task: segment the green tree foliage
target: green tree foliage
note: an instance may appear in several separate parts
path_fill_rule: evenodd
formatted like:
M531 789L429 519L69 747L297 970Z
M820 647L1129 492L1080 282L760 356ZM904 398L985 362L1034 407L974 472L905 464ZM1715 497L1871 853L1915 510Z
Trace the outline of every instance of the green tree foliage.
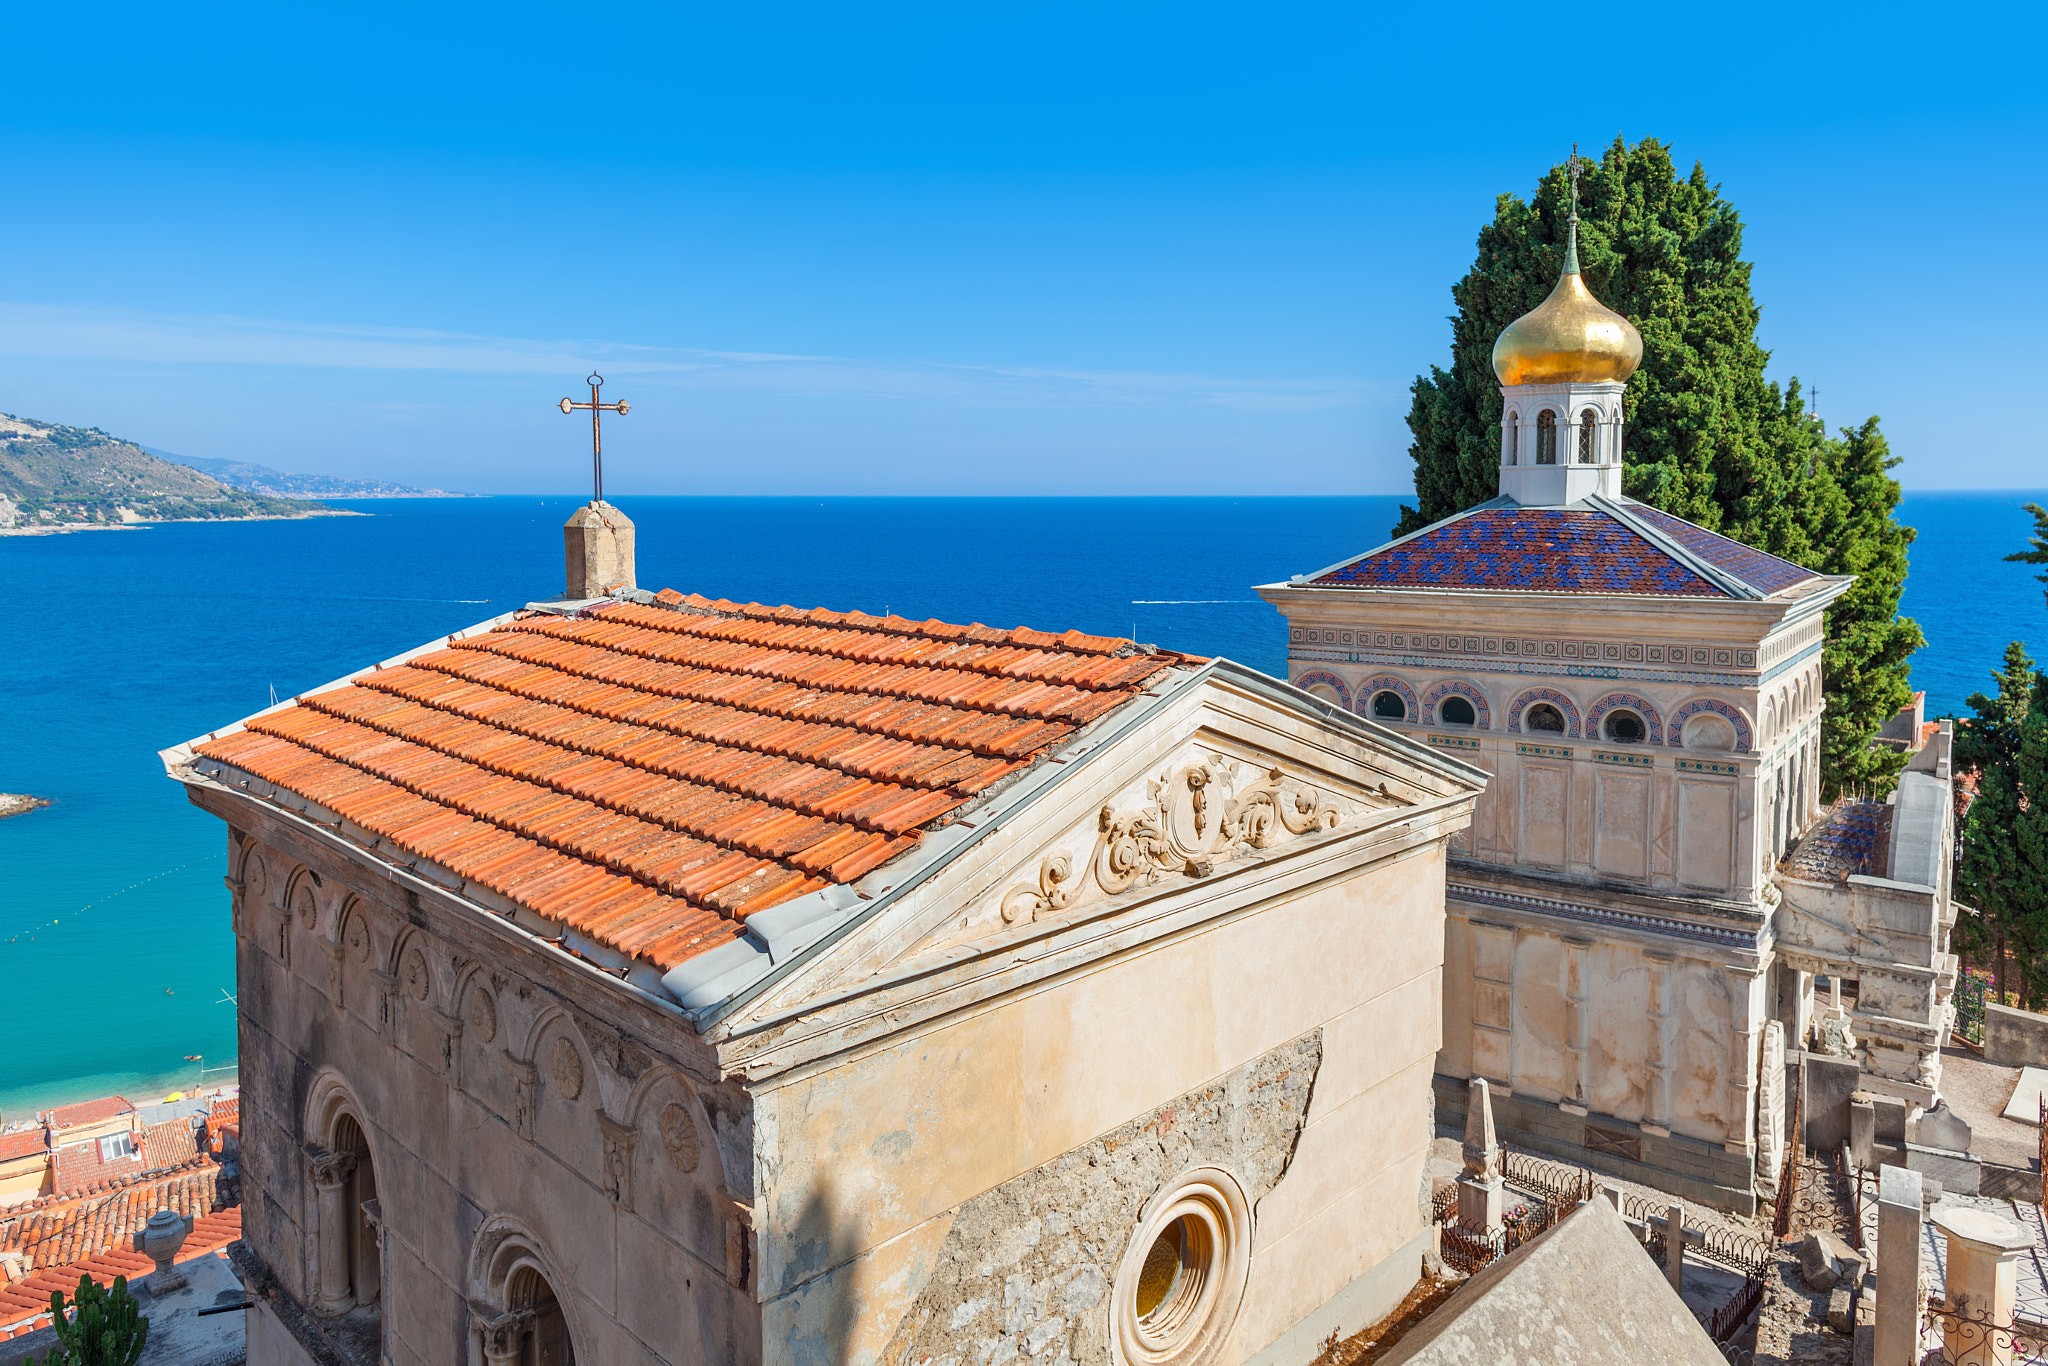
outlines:
M2048 509L2032 503L2024 505L2024 509L2034 517L2035 525L2030 549L2007 556L2008 561L2048 565ZM2048 599L2048 571L2035 576L2044 584L2044 599Z
M2008 645L2002 670L1995 672L1998 695L1973 694L1967 701L1974 715L1956 729L1955 768L1976 773L1978 789L1964 822L1962 856L1956 871L1956 893L1979 912L1975 921L1960 921L1958 929L1968 928L1965 948L1988 953L2001 969L2000 992L2009 989L2001 974L2008 955L2018 970L2020 998L2031 1006L2048 996L2048 677L2037 673L2021 642Z
M1915 623L1896 617L1913 532L1895 519L1901 492L1876 418L1832 436L1805 408L1797 380L1782 388L1764 377L1769 355L1755 340L1758 320L1739 216L1698 164L1682 178L1662 143L1615 141L1580 180L1579 257L1588 286L1601 301L1630 319L1644 338L1644 362L1625 391L1624 491L1648 504L1821 572L1859 574L1859 582L1829 613L1823 676L1829 704L1822 777L1827 788L1892 781L1906 758L1899 750L1867 748L1868 737L1910 699L1906 660L1925 641ZM1480 235L1473 270L1453 287L1452 363L1414 381L1409 419L1418 503L1404 507L1394 534L1404 534L1496 496L1501 399L1490 353L1500 330L1542 301L1556 283L1564 256L1570 193L1569 169L1560 164L1543 175L1532 201L1504 193Z
M58 1351L42 1359L44 1366L134 1366L141 1354L148 1335L149 1322L140 1316L136 1300L129 1294L124 1277L116 1277L110 1289L103 1289L88 1276L81 1276L71 1314L67 1319L63 1292L53 1292L51 1302L53 1326L59 1341Z

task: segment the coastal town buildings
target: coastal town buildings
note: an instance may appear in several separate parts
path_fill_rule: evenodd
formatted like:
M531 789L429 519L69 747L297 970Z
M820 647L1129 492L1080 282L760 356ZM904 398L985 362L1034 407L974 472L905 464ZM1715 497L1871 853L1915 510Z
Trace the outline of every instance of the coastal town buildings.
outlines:
M1490 778L1470 828L1456 839L1448 881L1444 1041L1436 1078L1441 1116L1462 1124L1469 1078L1487 1078L1504 1138L1723 1207L1746 1211L1771 1190L1786 1137L1785 1057L1808 1045L1856 1058L1868 1089L1931 1105L1950 1016L1953 830L1947 735L1914 730L1911 771L1890 803L1850 799L1824 809L1819 788L1824 613L1852 580L1810 572L1624 496L1624 387L1643 356L1636 329L1593 299L1579 273L1574 236L1556 291L1500 335L1493 356L1502 396L1498 497L1357 557L1259 589L1288 619L1289 681L1328 702L1481 768ZM1831 979L1816 1017L1815 974ZM1856 1007L1835 1006L1839 980Z
M1468 825L1483 777L1460 756L1327 706L1250 669L1103 637L746 604L638 590L613 508L571 520L569 568L604 566L604 595L535 603L166 752L169 773L226 825L241 1016L243 1199L251 1361L717 1363L1009 1359L1210 1363L1307 1360L1334 1329L1383 1316L1411 1289L1434 1242L1426 1169L1439 1032L1446 848Z

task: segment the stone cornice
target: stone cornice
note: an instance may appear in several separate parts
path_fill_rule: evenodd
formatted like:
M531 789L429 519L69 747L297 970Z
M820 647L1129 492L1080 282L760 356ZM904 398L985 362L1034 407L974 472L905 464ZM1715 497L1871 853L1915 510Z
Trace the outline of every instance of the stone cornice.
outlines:
M1488 887L1451 880L1446 883L1446 900L1493 911L1527 912L1592 925L1678 939L1742 953L1757 953L1763 923L1754 927L1724 926L1654 914L1641 909L1599 905L1495 887Z

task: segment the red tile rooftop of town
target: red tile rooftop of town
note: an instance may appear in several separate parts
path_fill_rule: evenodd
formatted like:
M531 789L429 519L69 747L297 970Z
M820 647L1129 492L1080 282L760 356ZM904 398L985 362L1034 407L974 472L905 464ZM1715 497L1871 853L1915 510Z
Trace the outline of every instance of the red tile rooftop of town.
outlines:
M48 1112L46 1118L49 1125L59 1130L106 1121L134 1111L136 1107L124 1098L116 1095L56 1108Z
M333 811L357 828L663 971L740 935L746 916L833 884L851 883L918 844L922 831L1092 722L1140 697L1148 679L1191 658L1114 638L717 601L664 590L651 605L611 603L574 616L535 612L251 719L195 751Z

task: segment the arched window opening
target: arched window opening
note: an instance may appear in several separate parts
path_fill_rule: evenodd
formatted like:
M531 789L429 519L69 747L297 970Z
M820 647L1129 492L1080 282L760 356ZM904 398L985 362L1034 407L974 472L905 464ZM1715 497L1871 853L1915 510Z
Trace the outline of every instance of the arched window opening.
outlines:
M1506 464L1513 465L1517 463L1518 455L1518 424L1514 413L1510 412L1505 415L1506 437Z
M1609 741L1622 744L1642 743L1647 733L1643 720L1632 711L1616 710L1608 714L1604 722L1604 734Z
M1407 719L1406 704L1399 694L1389 689L1375 693L1371 701L1371 714L1377 719L1398 721Z
M520 1366L573 1366L574 1356L564 1317L558 1300L545 1278L531 1267L522 1267L514 1275L508 1287L509 1309L529 1316L520 1349L513 1359Z
M1472 703L1466 698L1454 694L1445 698L1439 708L1439 720L1446 725L1468 727L1476 723L1476 713Z
M1587 464L1595 463L1596 416L1594 409L1588 409L1582 412L1580 421L1578 439L1578 463Z
M1529 731L1563 734L1566 728L1565 718L1557 708L1547 703L1539 703L1528 708L1523 717L1524 728Z
M1550 410L1546 409L1539 414L1537 421L1537 450L1535 463L1539 465L1555 465L1557 461L1557 416Z
M376 1310L381 1297L381 1249L378 1229L379 1211L375 1170L363 1129L354 1115L344 1111L334 1121L325 1152L314 1161L313 1174L319 1217L319 1312L329 1316L356 1310Z

